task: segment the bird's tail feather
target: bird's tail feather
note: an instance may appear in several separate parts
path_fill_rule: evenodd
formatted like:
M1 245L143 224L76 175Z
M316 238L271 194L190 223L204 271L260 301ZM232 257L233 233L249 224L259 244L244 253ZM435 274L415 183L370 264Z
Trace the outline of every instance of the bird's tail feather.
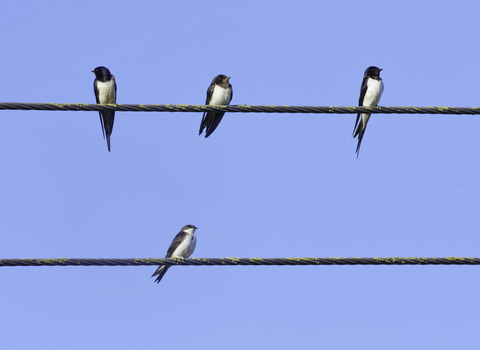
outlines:
M353 133L352 137L355 138L357 136L358 132L358 126L360 118L360 114L361 116L360 112L358 115L357 113L357 116L355 124ZM360 124L362 123L360 120Z
M356 150L357 155L357 159L358 158L361 145L365 131L365 128L363 128L360 132L359 130L358 137L358 142Z
M163 265L159 267L151 277L158 276L154 282L159 283L162 279L163 277L170 267L165 265Z
M99 112L101 125L103 137L105 138L105 131L103 119L102 114L103 113Z
M204 112L201 123L199 131L199 135L201 135L206 125L205 124L205 119L207 112Z
M225 113L219 112L220 113L216 113L213 118L212 121L208 127L207 125L207 128L205 138L209 137L216 129L219 124L221 121Z
M354 138L358 136L358 142L356 150L357 155L357 159L358 158L361 145L368 121L371 115L372 114L361 114L361 119L359 114L358 113L356 123L353 135L353 139Z
M113 130L114 120L115 113L111 111L105 111L107 112L103 112L103 119L102 117L102 113L100 117L102 128L102 130L104 137L107 141L107 147L109 152L111 151L110 140L111 135Z

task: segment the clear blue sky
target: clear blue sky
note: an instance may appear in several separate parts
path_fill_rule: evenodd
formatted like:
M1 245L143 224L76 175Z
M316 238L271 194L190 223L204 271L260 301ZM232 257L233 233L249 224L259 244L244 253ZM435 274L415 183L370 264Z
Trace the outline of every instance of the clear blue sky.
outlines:
M198 225L196 257L267 257L480 256L479 214L480 174L479 116L373 115L367 128L359 159L355 156L356 140L351 138L355 115L228 114L209 139L198 136L201 113L117 113L112 139L112 152L108 154L96 112L0 111L0 258L110 258L163 257L175 234L186 224ZM217 74L229 75L235 92L232 104L301 105L357 105L364 70L373 64L383 69L384 90L381 106L480 106L480 80L478 39L480 3L473 1L291 1L170 1L80 1L9 1L2 5L2 52L0 82L0 101L94 103L92 69L103 64L116 76L119 103L204 104L207 87ZM479 345L479 267L428 266L400 267L173 267L158 286L151 278L153 267L47 267L1 268L1 349L74 349L99 348L122 349L208 349L367 348L471 348Z

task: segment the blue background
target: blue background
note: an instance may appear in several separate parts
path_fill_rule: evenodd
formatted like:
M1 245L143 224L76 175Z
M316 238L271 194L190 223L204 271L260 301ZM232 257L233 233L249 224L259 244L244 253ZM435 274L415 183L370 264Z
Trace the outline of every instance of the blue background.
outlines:
M369 122L358 161L355 154L357 140L351 138L355 115L249 114L229 113L209 139L198 136L201 113L117 113L110 154L102 135L97 112L0 111L0 258L108 258L163 257L175 234L186 224L198 225L196 257L266 257L479 256L480 122L477 116L415 115L373 115ZM480 73L478 59L479 3L474 1L215 1L55 1L19 1L2 4L2 49L0 73L0 101L94 103L92 69L103 64L116 76L119 103L166 104L203 104L210 81L218 74L230 75L234 91L233 104L356 106L364 70L371 65L383 68L384 92L380 106L478 106ZM471 348L479 343L479 267L461 266L180 267L172 268L159 285L152 283L153 267L55 267L1 268L1 349L169 348L228 349L326 347L339 349L364 348Z

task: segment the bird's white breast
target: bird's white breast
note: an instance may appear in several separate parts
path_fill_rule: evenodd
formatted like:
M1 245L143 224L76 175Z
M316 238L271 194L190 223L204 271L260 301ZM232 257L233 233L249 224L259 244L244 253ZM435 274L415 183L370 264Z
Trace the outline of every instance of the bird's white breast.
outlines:
M211 99L209 104L212 105L228 105L231 99L231 89L226 89L218 85L215 85Z
M99 103L102 104L112 104L116 102L115 82L113 78L110 81L106 82L102 82L97 80L97 83L96 81L99 97Z
M369 78L367 82L367 89L363 102L363 106L377 106L380 100L384 88L382 80L378 80Z
M195 234L188 232L186 237L180 245L175 250L172 255L172 257L182 257L187 258L191 256L196 246L196 238Z

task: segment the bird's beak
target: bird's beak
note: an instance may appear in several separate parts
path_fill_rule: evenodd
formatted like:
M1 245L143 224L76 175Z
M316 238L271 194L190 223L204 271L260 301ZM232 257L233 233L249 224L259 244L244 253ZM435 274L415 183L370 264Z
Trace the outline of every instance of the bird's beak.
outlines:
M379 69L379 71L382 71L384 69Z
M228 77L226 80L226 82L230 82L229 81L231 78L232 77Z

